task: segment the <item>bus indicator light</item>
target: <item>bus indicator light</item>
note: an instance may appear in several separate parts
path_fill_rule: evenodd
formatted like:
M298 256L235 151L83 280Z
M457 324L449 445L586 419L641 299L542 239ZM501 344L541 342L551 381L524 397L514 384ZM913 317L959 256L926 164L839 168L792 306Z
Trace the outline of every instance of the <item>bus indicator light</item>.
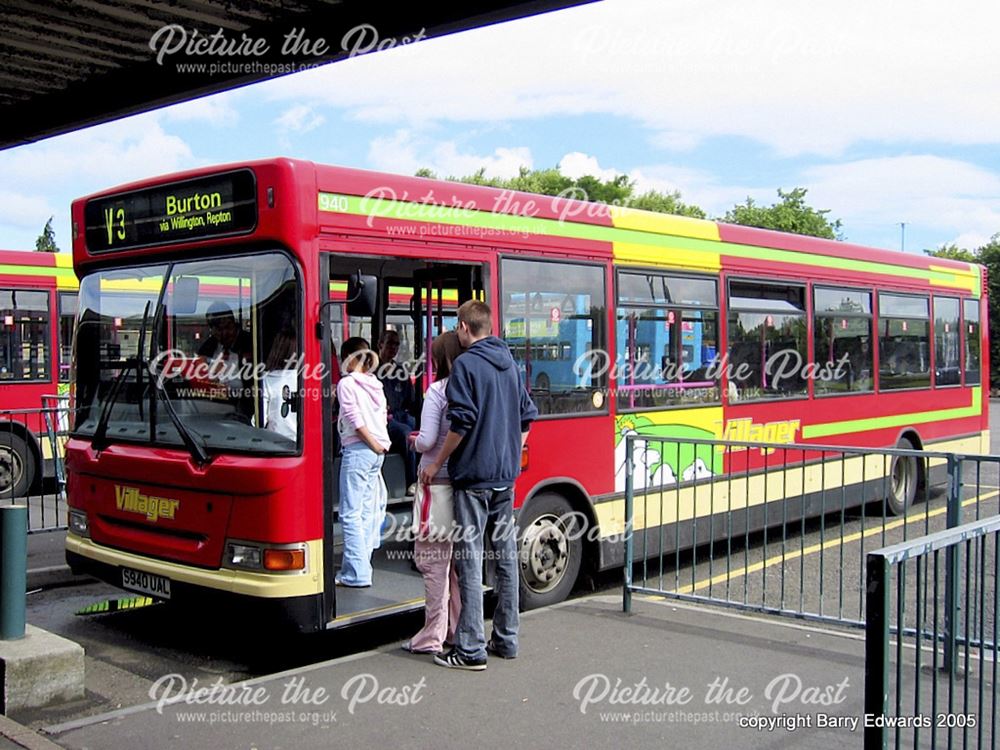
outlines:
M303 549L265 549L263 556L263 565L264 569L274 571L301 570L305 568L305 554Z

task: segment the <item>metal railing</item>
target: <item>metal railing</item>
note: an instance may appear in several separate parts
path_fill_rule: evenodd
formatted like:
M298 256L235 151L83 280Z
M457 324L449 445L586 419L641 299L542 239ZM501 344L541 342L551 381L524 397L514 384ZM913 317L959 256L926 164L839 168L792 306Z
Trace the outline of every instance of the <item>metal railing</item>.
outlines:
M67 524L67 508L65 490L64 448L69 432L69 405L67 396L42 396L42 407L29 409L0 410L0 505L22 504L27 506L28 534L65 529Z
M870 750L891 746L934 747L994 747L997 719L997 604L1000 593L1000 516L976 521L871 552L867 564L867 612L865 680L865 749Z
M667 438L632 435L625 437L625 582L622 605L629 612L633 592L860 627L865 624L865 559L870 551L1000 512L1000 457L963 455L927 451Z

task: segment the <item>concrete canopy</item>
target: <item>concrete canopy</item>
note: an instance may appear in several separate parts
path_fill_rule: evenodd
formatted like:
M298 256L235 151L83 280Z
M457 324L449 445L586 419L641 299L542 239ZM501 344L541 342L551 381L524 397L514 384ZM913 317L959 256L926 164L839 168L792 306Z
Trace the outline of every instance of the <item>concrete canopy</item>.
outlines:
M366 0L5 0L0 7L0 150L114 119L289 73L290 65L333 62L347 57L352 47L377 49L373 40L428 38L585 3L594 0L534 0L527 2L488 1L395 3ZM295 29L304 29L302 40L325 39L327 50L292 48L296 39L285 40ZM178 71L178 64L233 63L225 69ZM375 32L357 31L346 49L343 41L347 33L367 23Z

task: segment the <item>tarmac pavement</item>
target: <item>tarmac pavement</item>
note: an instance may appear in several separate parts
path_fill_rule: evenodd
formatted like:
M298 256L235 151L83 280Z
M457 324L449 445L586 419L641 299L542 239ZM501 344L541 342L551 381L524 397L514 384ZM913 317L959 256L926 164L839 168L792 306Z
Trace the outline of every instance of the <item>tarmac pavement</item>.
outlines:
M490 659L487 671L478 674L435 667L429 656L407 654L394 645L220 688L212 683L187 684L164 674L151 702L71 723L44 728L48 736L62 747L76 749L210 747L214 750L352 747L466 747L473 741L530 747L838 748L862 743L861 728L817 728L820 720L849 724L863 715L864 642L861 632L820 629L794 622L647 599L635 599L633 615L623 615L619 596L597 595L525 614L522 621L520 658L513 660ZM739 717L763 716L777 726L760 731Z
M65 530L29 534L27 546L27 584L29 590L48 587L70 585L92 579L84 576L74 576L65 561Z

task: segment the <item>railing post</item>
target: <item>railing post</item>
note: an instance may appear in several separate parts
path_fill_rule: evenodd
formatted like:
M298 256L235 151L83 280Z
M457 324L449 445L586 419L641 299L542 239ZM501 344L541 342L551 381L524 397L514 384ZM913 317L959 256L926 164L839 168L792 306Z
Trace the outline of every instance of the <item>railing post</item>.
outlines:
M25 637L27 532L28 508L23 504L0 506L0 640L16 640Z
M59 444L60 420L60 402L44 395L42 399L43 407L43 415L46 431L46 435L51 451L53 464L57 485L61 491L65 484L62 457ZM48 403L55 403L57 407L50 407Z
M887 715L889 674L889 609L890 605L889 584L890 563L888 559L876 553L869 553L867 557L866 606L865 632L866 636L864 710L866 715L882 716ZM864 750L885 750L887 743L887 735L884 727L872 726L864 728Z
M626 447L625 470L625 525L624 562L623 607L623 611L627 614L631 614L632 594L633 535L633 473L634 469L633 460L634 435L625 435Z
M958 545L953 545L947 550L945 560L946 565L944 615L945 638L943 645L943 658L942 669L949 674L955 674L956 666L957 632L959 625L958 612L959 604L957 577L959 549ZM947 469L948 473L947 528L951 529L961 525L962 481L962 458L953 453L948 455Z

